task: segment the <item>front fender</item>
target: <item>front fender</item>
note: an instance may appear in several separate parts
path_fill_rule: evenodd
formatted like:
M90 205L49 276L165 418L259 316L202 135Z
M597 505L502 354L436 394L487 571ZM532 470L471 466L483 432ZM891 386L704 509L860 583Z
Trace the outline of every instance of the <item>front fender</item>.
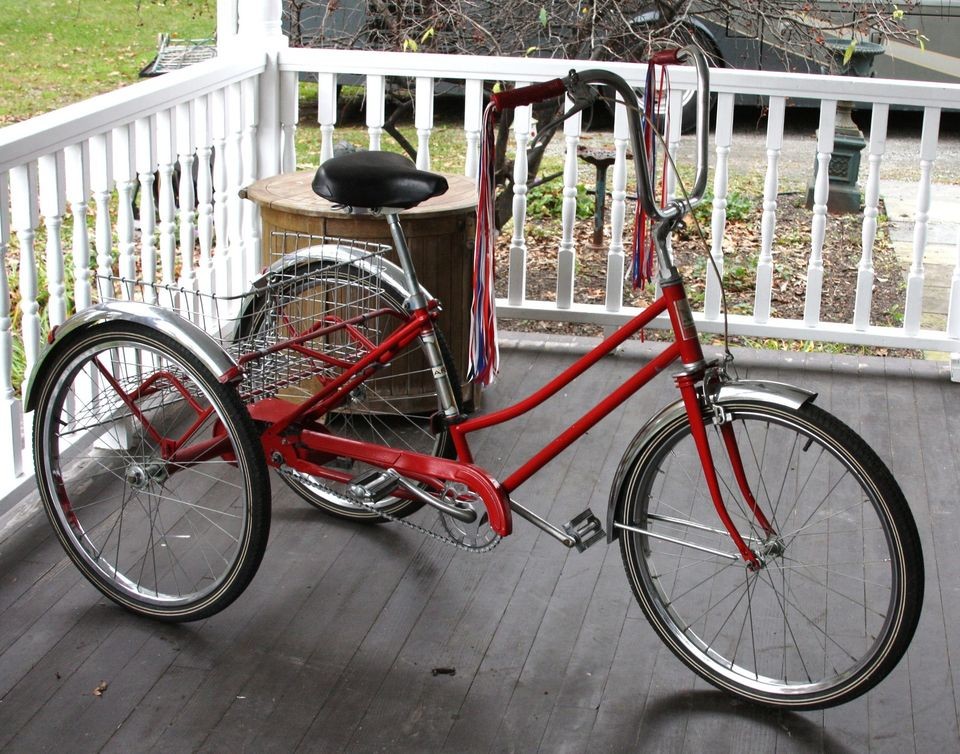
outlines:
M687 415L682 400L678 400L663 409L646 423L634 437L621 459L611 487L606 520L607 540L611 542L619 536L619 530L614 525L623 503L622 489L627 475L660 440L662 434L687 421ZM722 383L712 391L709 402L720 406L745 402L767 404L796 409L815 399L816 393L788 384L770 381L745 380Z
M185 346L222 382L229 382L241 376L240 368L236 360L210 335L172 310L140 302L124 301L114 301L92 306L76 314L56 329L53 342L44 350L32 369L25 392L24 409L29 412L35 408L37 386L42 385L54 356L63 344L87 331L92 331L105 324L121 320L153 328L169 336Z

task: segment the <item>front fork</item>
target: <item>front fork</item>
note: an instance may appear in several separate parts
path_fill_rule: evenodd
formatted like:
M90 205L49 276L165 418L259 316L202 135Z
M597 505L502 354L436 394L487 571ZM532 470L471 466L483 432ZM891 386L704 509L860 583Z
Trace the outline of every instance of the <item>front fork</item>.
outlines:
M739 551L740 555L753 571L763 567L760 558L746 543L734 524L727 510L720 487L706 429L706 422L716 418L707 414L710 408L701 398L697 388L699 382L706 381L702 350L680 277L674 270L661 281L663 294L672 303L668 309L675 335L681 347L681 358L687 370L675 377L687 414L707 485L718 516ZM737 485L757 523L768 539L773 533L773 528L757 503L747 480L739 447L730 422L724 420L722 413L717 413L716 419Z
M751 570L759 570L763 565L757 554L747 544L732 521L724 502L708 437L706 423L714 418L707 415L709 408L705 408L696 387L697 379L691 375L684 374L676 378L687 413L692 435L699 455L707 486L719 518L736 546L740 554ZM773 527L760 508L747 480L739 447L731 423L720 414L718 420L721 436L738 487L758 526L767 538L774 535Z

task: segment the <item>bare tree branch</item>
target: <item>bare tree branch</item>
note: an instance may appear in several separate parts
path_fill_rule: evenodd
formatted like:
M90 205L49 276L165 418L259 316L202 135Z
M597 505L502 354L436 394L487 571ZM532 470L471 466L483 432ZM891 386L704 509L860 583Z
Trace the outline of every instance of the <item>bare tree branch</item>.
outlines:
M843 69L843 54L827 41L840 37L852 45L866 40L893 40L922 43L921 35L905 25L904 18L918 0L902 0L898 3L863 0L841 2L782 0L644 0L368 0L284 0L284 10L293 45L496 55L517 55L573 59L642 61L662 47L698 44L714 65L739 65L740 61L724 60L715 40L720 35L738 36L781 58L782 68L826 72ZM512 212L512 167L500 138L496 166L497 183L502 187L497 200L498 227ZM535 182L550 133L527 150L529 181ZM395 121L413 105L409 100L392 115L385 128L414 159L417 151L397 130ZM509 122L500 122L501 134L507 134ZM409 98L411 88L398 87ZM542 123L552 122L552 116L539 118Z

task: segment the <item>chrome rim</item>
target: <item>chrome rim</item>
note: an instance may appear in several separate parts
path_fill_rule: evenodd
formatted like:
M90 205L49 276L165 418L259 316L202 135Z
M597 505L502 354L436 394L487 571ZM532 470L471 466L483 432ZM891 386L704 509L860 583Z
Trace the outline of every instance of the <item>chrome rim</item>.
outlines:
M630 488L630 495L641 501L626 524L650 534L623 531L626 560L645 610L653 616L676 651L704 667L717 682L754 693L755 697L825 695L853 686L887 655L902 610L899 544L882 507L881 495L868 484L866 476L815 430L783 416L738 414L734 422L748 480L762 509L769 512L776 534L770 537L759 528L734 480L716 426L707 427L727 508L746 543L761 556L762 568L752 572L743 561L707 552L737 553L714 511L690 434L682 427Z
M230 422L218 400L183 362L160 349L123 338L94 344L75 354L53 387L41 428L48 452L42 464L49 509L62 538L85 571L119 595L140 604L172 609L212 598L228 586L248 546L250 496L243 456L231 436L228 453L187 467L167 463L162 446L181 437L199 441L223 434ZM128 394L129 404L122 399L119 390Z

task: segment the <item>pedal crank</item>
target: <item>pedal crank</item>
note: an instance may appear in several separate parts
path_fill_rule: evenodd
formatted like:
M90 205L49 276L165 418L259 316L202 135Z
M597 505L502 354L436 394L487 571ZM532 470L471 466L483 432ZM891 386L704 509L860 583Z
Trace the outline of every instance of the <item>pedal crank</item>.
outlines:
M477 513L472 507L462 506L442 500L416 485L406 480L395 469L375 470L353 480L348 487L350 494L368 504L376 503L400 488L419 501L436 509L442 513L465 523L473 523L477 518Z
M605 536L600 520L593 513L590 509L586 510L576 516L563 526L564 531L574 539L574 545L579 552L583 552Z
M582 552L606 535L598 518L588 509L579 514L561 527L550 522L520 504L516 500L511 500L511 508L515 513L545 532L565 546Z

